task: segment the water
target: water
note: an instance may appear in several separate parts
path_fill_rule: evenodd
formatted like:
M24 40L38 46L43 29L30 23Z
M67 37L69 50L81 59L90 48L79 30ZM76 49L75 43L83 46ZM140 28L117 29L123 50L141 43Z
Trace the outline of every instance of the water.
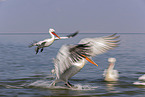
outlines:
M141 97L145 96L145 86L141 85L136 85L133 83L138 82L138 78L145 73L145 47L144 40L145 34L119 34L121 39L120 46L101 55L94 57L93 60L99 65L98 67L91 64L86 64L82 70L77 74L70 79L70 82L77 88L71 89L67 88L63 83L55 87L48 87L55 77L51 75L51 69L54 69L52 60L56 55L61 45L66 44L75 44L79 42L82 38L89 37L96 37L105 36L111 34L79 34L74 38L66 40L59 40L54 42L54 44L49 47L44 49L44 52L35 54L34 48L28 48L29 43L35 40L41 40L49 37L49 34L41 34L0 34L0 97L36 97L59 96L90 96L113 97L123 97L121 96ZM110 57L115 57L117 60L115 67L115 69L119 71L119 81L115 82L105 82L103 76L103 72L108 66L107 59ZM67 34L58 34L61 36L65 36Z

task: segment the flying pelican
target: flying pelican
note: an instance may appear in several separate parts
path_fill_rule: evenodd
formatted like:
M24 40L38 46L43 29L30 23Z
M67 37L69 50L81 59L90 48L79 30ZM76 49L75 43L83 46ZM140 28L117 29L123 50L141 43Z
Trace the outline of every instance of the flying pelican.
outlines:
M114 58L108 58L108 62L110 63L108 69L105 69L104 74L103 74L105 78L105 81L117 81L119 76L118 73L118 71L113 69L115 65L116 59Z
M115 34L108 36L104 37L94 38L85 38L80 41L79 44L75 45L63 45L58 52L58 53L55 59L54 60L54 67L55 67L52 71L53 75L54 73L56 74L56 78L50 85L50 86L54 86L57 83L61 81L65 83L67 86L71 88L73 86L68 82L68 78L69 79L77 73L83 68L87 61L88 61L93 64L97 66L99 66L90 58L93 57L96 55L104 53L109 50L115 48L113 47L117 47L118 45L119 40L115 40L120 36L114 36L117 34Z
M51 38L46 39L42 41L31 43L33 44L29 45L29 47L36 46L38 47L35 48L36 54L40 51L38 50L41 49L41 53L43 51L44 47L48 47L49 46L56 40L60 39L64 39L71 38L77 35L78 33L78 31L69 35L65 37L59 37L55 32L55 30L50 28L49 31L49 32L51 36ZM56 36L56 37L55 38L55 36Z

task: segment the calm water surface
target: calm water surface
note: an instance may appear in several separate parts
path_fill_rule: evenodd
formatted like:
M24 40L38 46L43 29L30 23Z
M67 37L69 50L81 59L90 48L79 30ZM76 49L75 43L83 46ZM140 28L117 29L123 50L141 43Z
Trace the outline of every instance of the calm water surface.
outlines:
M71 83L78 87L77 89L70 89L64 86L63 84L54 88L50 88L49 85L53 80L55 76L52 76L50 71L54 68L53 65L53 59L56 55L60 47L64 44L75 44L79 42L82 38L89 37L96 37L105 36L111 34L80 34L72 39L55 41L54 44L49 47L44 49L44 52L35 54L34 47L28 49L28 45L34 40L41 40L49 37L49 34L8 34L4 35L0 34L0 97L36 97L59 96L86 96L117 97L123 97L121 96L130 97L145 97L145 86L137 85L132 84L136 82L141 75L145 74L145 45L144 40L145 34L119 34L121 39L120 46L101 55L94 57L93 59L99 66L97 67L91 64L86 64L82 70L77 74L70 79ZM110 57L115 57L117 60L115 67L115 69L119 71L119 82L105 82L103 76L103 72L108 66L107 59ZM67 34L58 34L61 36L65 36Z

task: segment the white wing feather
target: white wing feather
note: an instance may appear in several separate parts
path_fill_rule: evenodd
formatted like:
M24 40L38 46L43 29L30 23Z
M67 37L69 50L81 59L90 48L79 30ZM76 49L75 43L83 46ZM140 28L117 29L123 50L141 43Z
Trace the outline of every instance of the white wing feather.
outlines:
M68 39L70 37L60 37L61 40L62 39ZM57 37L55 37L55 41L56 40L60 39Z
M62 39L66 39L71 38L75 36L80 32L76 31L75 33L70 34L65 37L60 37L61 40ZM55 37L55 41L56 40L60 39L57 37Z
M119 77L118 71L117 70L113 70L113 74L116 79L120 78Z
M81 44L85 43L89 43L91 46L91 56L93 56L104 53L109 50L112 49L114 48L112 47L117 47L118 43L116 43L120 41L116 40L114 39L116 39L120 36L115 36L115 34L113 34L113 35L105 37L95 38L85 38L83 39L79 42L80 44L83 43Z
M140 77L139 77L138 81L139 80L145 81L145 74Z
M101 54L112 48L117 46L118 45L117 40L114 40L120 36L113 37L116 35L114 33L113 35L105 37L95 38L88 38L82 39L78 45L77 46L67 45L63 45L60 49L56 57L56 59L54 59L55 72L58 79L59 79L61 74L62 74L69 68L74 65L77 60L81 60L82 58L82 57L78 55L82 54L85 55L89 57L92 57L98 54ZM79 58L74 60L76 61L73 60L74 56L77 56L74 58L78 58L77 57ZM89 50L85 48L87 48L88 46ZM72 56L70 55L71 53L72 55ZM84 45L81 45L82 44ZM83 48L85 49L82 49ZM90 50L92 51L89 51Z
M69 60L68 46L67 45L63 45L60 49L56 57L56 59L54 59L54 62L55 70L57 78L61 77L60 76L60 74L61 74L68 68L72 65L70 59Z

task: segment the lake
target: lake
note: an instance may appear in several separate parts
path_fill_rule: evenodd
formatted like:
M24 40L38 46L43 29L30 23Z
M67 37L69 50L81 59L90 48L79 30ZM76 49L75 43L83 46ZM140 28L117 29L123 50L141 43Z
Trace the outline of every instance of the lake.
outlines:
M120 45L114 49L102 54L95 57L93 59L99 66L95 66L89 63L86 64L82 70L70 79L70 83L78 87L77 89L71 89L67 88L64 84L57 86L54 88L50 88L49 85L54 79L54 75L51 75L51 70L54 68L53 63L53 58L55 58L60 47L64 44L77 44L82 38L91 37L100 37L104 36L111 35L111 33L80 33L75 37L70 39L64 40L58 40L53 43L50 47L45 48L43 52L41 52L36 55L35 52L35 47L29 48L28 45L35 40L39 41L51 36L47 33L20 33L22 34L16 33L12 33L2 34L1 32L0 37L0 97L35 97L66 96L64 97L71 96L83 96L88 97L86 96L109 97L141 97L145 96L145 86L141 85L135 85L134 82L137 82L139 77L145 74L145 42L144 44L145 38L145 34L136 34L138 33L130 34L126 34L118 33L120 36ZM115 57L117 61L116 62L115 68L119 73L119 80L116 82L108 82L104 81L103 72L107 68L109 64L107 60L111 57ZM66 36L68 33L58 33L59 36Z

